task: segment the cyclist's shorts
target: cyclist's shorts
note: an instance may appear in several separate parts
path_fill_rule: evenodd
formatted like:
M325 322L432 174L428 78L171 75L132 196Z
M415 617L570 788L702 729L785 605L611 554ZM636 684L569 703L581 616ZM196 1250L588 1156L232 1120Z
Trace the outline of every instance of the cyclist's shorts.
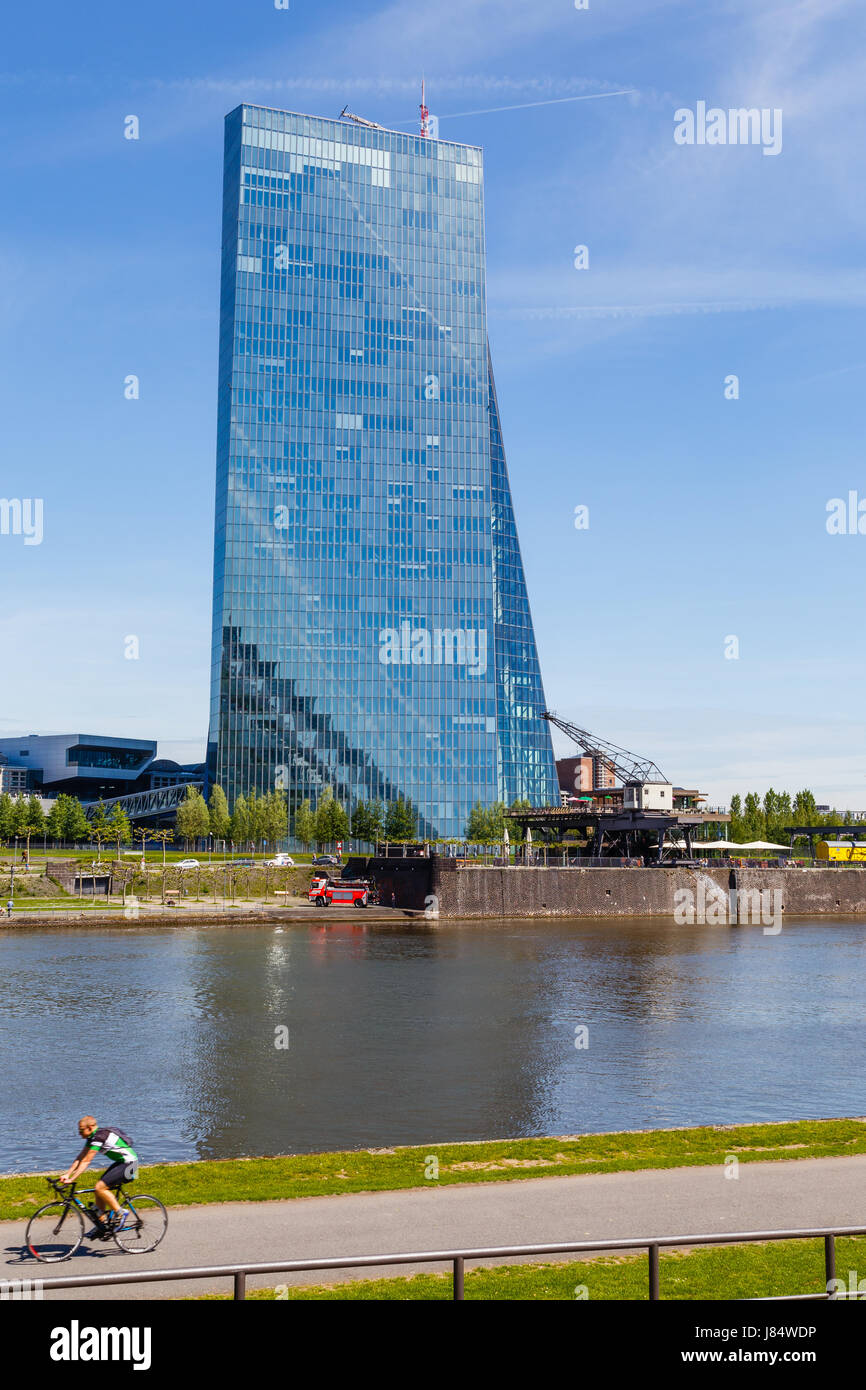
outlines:
M138 1164L136 1160L129 1162L117 1162L113 1164L102 1173L101 1180L110 1188L116 1187L125 1182L130 1182L136 1179L138 1175Z

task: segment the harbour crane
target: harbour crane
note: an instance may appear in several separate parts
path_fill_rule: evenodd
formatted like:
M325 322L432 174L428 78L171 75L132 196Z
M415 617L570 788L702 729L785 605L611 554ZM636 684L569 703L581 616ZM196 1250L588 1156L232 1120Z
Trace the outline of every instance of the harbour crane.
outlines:
M656 763L649 759L642 758L617 745L599 738L588 731L559 718L553 712L545 711L541 717L557 727L576 743L585 754L596 757L618 775L623 785L628 783L669 782Z

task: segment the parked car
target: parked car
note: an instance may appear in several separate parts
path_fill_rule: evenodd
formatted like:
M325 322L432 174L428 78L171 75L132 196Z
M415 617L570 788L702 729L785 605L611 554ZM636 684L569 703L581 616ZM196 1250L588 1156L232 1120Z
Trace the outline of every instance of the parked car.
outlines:
M294 860L287 854L280 853L266 862L267 867L294 867Z
M193 858L188 858L178 862L178 866L180 869L201 868L199 861Z
M313 858L311 862L315 866L339 866L341 862L338 857L331 855L321 855Z

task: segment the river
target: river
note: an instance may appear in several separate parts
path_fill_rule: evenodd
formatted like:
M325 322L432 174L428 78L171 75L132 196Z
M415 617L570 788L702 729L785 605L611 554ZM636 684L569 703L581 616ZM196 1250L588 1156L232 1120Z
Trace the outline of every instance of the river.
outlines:
M460 1140L864 1114L865 1039L866 923L849 919L789 921L775 937L756 927L683 927L666 920L544 920L395 927L348 919L336 925L0 930L0 1172L58 1169L77 1149L76 1120L86 1112L131 1134L144 1161L214 1158Z

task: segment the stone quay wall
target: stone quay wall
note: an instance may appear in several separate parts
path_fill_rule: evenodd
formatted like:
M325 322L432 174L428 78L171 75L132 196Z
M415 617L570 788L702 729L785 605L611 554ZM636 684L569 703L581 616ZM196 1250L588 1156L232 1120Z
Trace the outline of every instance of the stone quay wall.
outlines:
M814 869L645 868L461 867L442 859L433 864L430 887L440 918L519 918L557 916L629 917L674 916L678 890L686 890L705 903L736 887L739 893L781 893L781 912L792 917L816 914L866 914L866 868Z

